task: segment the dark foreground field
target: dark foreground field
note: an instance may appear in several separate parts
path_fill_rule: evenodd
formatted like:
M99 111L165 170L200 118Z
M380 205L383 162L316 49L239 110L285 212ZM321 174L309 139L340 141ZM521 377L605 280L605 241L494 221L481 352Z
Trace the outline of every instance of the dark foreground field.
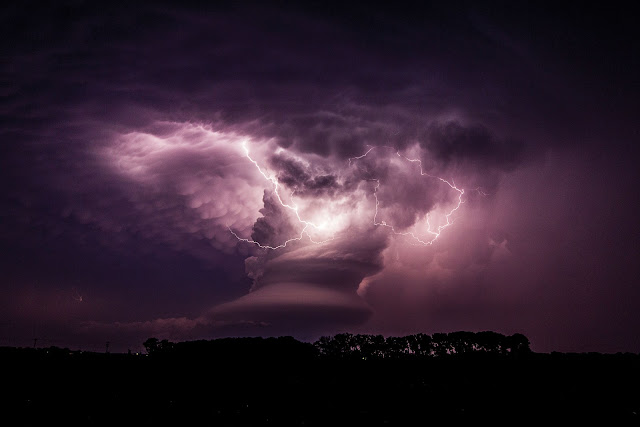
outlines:
M389 425L406 426L448 422L469 424L487 420L494 425L514 425L531 422L554 423L605 422L609 425L640 425L640 356L633 354L602 355L598 354L528 354L512 357L484 354L416 359L325 359L307 351L222 353L190 353L138 355L82 353L59 349L27 349L1 348L0 355L3 370L1 416L5 426L48 425L121 425L142 426L175 425L246 426L333 425L366 426Z

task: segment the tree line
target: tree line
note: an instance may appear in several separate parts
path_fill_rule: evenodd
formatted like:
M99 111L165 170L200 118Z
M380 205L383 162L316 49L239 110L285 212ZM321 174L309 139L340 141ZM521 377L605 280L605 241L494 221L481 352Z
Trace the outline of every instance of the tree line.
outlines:
M487 354L507 356L531 353L529 340L522 334L505 335L491 331L475 332L458 331L449 333L419 334L404 336L390 336L342 333L331 336L323 336L313 343L300 342L291 337L265 338L227 338L176 343L149 337L143 344L150 355L156 354L211 355L237 357L261 355L261 357L290 358L298 356L306 358L351 359L390 359L437 358L449 356L475 354Z
M369 335L343 333L332 336L323 336L313 344L321 356L332 358L396 359L404 358L440 357L476 353L488 353L498 355L512 355L530 353L530 341L523 335L518 333L507 336L492 331L474 332L459 331L450 333L418 334L399 337L395 336Z

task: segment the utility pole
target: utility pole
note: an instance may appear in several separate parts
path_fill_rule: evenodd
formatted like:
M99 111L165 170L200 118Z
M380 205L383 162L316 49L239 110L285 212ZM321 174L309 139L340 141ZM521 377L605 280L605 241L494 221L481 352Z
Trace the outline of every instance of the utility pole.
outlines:
M36 348L36 344L38 340L38 338L34 338L33 348L35 349Z
M106 348L105 353L106 353L110 352L108 351L110 342L108 341L106 341Z

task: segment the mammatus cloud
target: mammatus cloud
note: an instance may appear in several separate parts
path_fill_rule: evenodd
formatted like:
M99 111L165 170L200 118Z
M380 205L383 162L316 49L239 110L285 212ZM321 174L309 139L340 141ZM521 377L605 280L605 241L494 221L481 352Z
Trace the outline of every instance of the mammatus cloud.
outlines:
M157 223L151 222L148 232L150 236L165 237L169 240L178 240L178 236L190 234L207 240L213 248L230 253L239 245L229 232L229 227L244 232L250 230L259 215L264 184L259 173L247 163L242 146L246 138L230 132L215 131L200 125L169 123L160 123L146 132L133 132L118 136L114 144L103 151L104 160L111 168L113 172L119 174L144 191L136 206L144 217L158 215L165 218ZM164 196L176 201L175 206L158 206L153 204Z

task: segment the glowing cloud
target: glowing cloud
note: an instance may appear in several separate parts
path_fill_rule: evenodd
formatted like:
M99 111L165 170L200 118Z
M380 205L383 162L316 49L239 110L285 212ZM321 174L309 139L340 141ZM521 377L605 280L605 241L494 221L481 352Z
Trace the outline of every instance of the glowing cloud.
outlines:
M422 168L421 160L417 159L410 159L402 155L397 151L397 156L405 159L410 162L418 164L420 169L420 176L425 176L436 179L446 184L452 189L458 192L457 202L444 216L444 223L439 224L434 227L431 222L431 216L435 213L432 211L427 212L422 221L416 222L414 229L424 229L430 238L425 239L420 237L414 232L409 231L405 232L397 231L393 225L389 224L384 220L378 220L380 202L378 198L378 191L381 184L378 178L371 179L377 183L374 190L375 204L375 213L373 219L373 223L377 226L382 226L391 229L394 234L404 236L409 236L417 243L427 246L432 244L440 235L443 230L453 224L452 216L460 207L463 202L462 197L464 194L464 189L457 188L455 184L444 179L424 172ZM350 166L353 161L363 159L373 150L373 146L363 155L349 159ZM426 223L426 227L422 224L420 222Z
M276 246L264 245L254 240L250 239L240 238L229 226L229 230L238 240L254 244L264 249L278 249L286 247L290 242L301 240L306 234L311 242L318 244L323 243L333 238L333 236L321 241L314 240L308 229L313 228L316 233L321 232L326 232L330 224L333 225L337 222L326 220L316 223L301 218L300 213L300 207L296 204L292 202L288 203L284 202L281 193L281 185L275 176L267 174L251 156L247 144L246 140L241 143L246 156L255 166L262 176L273 184L273 193L281 206L287 209L294 214L298 222L303 225L302 229L299 236L287 239L281 244ZM295 190L289 195L291 200L293 197Z
M185 234L206 238L214 248L230 253L234 251L238 243L228 232L229 226L244 233L251 229L260 214L264 184L259 173L253 168L242 167L245 158L242 146L246 138L233 132L217 131L203 125L162 122L143 132L135 132L119 135L115 142L100 154L107 160L111 169L131 182L130 197L134 202L134 208L146 212L154 212L153 219L139 226L146 230L144 234L183 245ZM166 200L162 204L157 200Z
M317 244L325 243L335 238L335 234L344 230L348 225L350 221L347 217L351 213L361 214L360 210L343 209L348 201L351 205L363 203L363 200L352 199L356 194L355 190L349 197L342 194L337 197L317 201L294 201L295 189L291 191L287 203L284 199L282 186L275 173L267 173L251 155L246 139L242 144L246 158L251 162L264 178L272 184L274 197L280 205L291 213L302 227L299 235L289 238L278 245L267 245L253 239L241 237L229 227L229 230L238 240L256 245L261 248L274 250L284 248L291 242L300 241L306 236L310 242ZM376 177L375 172L365 171L375 176L365 179L376 183L372 191L375 200L375 204L372 215L374 225L388 228L396 235L411 237L413 243L426 246L431 245L445 229L453 224L453 215L459 209L463 202L464 189L457 187L454 182L423 172L421 160L408 158L397 151L396 156L405 162L416 163L419 167L419 176L431 178L445 184L457 193L456 199L448 209L443 203L433 206L415 221L413 229L421 229L426 236L420 237L417 231L400 231L399 227L392 225L383 219L379 219L380 209L379 191L381 184L381 179ZM376 148L372 146L368 151L359 156L347 159L349 167L357 166L357 162L365 158ZM319 239L315 236L326 236L330 236ZM432 219L439 216L439 220Z

